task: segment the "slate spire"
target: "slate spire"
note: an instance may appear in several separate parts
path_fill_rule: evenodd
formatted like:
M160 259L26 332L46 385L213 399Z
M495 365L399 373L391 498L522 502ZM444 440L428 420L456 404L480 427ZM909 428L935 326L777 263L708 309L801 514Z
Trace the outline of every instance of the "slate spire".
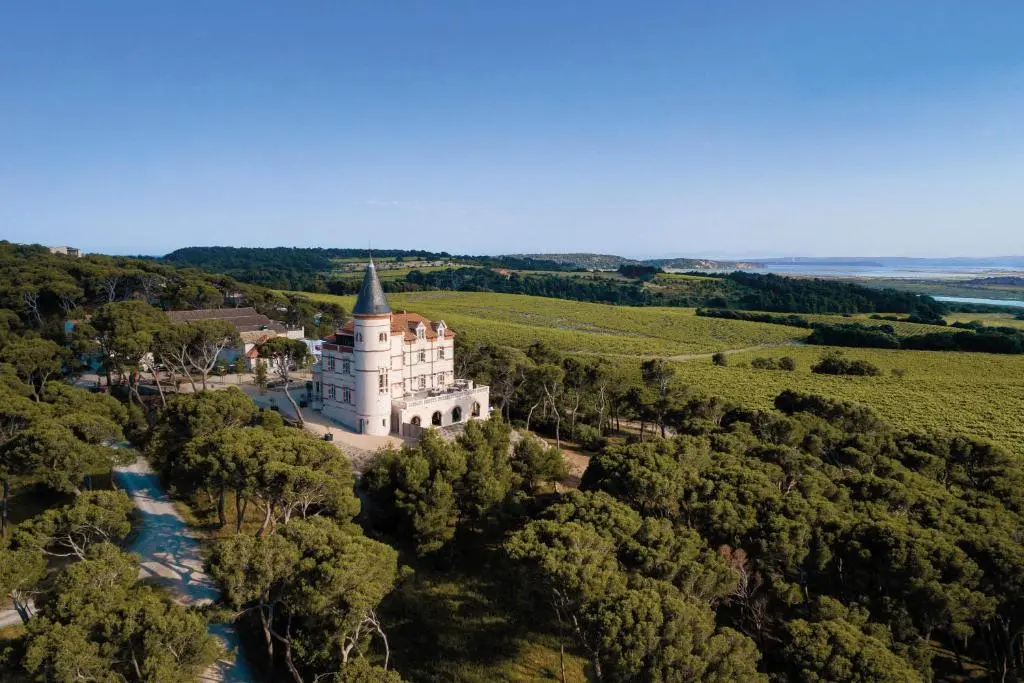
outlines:
M376 272L375 266L371 258L367 266L362 283L353 312L354 315L369 315L390 314L391 310L384 293Z

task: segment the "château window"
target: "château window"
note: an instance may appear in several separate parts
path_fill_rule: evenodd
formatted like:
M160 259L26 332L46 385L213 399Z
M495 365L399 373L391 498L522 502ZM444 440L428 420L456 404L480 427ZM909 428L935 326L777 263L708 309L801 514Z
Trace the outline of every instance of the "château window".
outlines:
M424 376L420 376L419 381L419 388L423 390L426 386L426 377Z
M328 360L328 368L331 372L335 371L335 365L336 361L335 357L329 355Z
M342 366L342 372L345 374L350 374L351 372L350 365L350 361L346 360L344 360Z
M386 370L379 370L379 391L383 393L387 391L388 387L388 376Z
M336 399L336 387L333 385L327 385L328 393L328 398L332 400Z
M441 360L445 358L445 351L443 347L439 349L438 356Z
M425 351L420 351L419 354L419 361L421 362L425 362L426 360L426 355Z
M346 387L342 391L342 402L348 404L352 402L351 389Z
M357 333L356 337L356 341L358 342L362 342L363 341L361 333Z
M379 342L385 342L387 341L387 337L386 333L380 333L379 336Z

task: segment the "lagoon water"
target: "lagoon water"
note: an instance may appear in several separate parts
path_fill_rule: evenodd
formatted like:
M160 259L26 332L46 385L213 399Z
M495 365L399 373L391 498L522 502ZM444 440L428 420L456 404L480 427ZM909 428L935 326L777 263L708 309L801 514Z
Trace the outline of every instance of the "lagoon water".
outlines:
M982 304L999 306L1016 307L1024 308L1024 301L1018 300L1005 300L965 297L939 296L932 297L939 301L954 303Z

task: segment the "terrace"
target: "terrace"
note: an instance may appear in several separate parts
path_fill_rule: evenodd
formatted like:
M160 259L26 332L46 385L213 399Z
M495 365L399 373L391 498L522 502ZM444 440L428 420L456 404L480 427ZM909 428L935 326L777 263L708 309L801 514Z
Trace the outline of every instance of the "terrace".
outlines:
M481 392L487 392L490 387L483 385L475 385L472 380L456 380L454 384L445 388L423 390L406 394L400 399L396 398L392 402L394 406L403 409L418 407L435 403L445 402L454 399L469 398Z

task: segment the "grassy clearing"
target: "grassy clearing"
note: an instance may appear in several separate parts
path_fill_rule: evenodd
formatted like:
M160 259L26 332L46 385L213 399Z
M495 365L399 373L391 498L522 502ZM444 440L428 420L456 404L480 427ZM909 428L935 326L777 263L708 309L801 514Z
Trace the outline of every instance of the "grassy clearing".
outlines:
M777 393L789 388L862 403L872 407L894 426L909 429L935 429L989 438L1024 457L1024 357L971 353L868 349L836 349L852 359L864 359L878 366L885 373L880 377L841 377L812 374L809 367L830 347L797 346L792 348L739 353L729 356L729 367L716 367L704 359L677 364L679 378L699 392L721 395L748 405L769 406ZM777 358L789 355L797 360L797 372L758 370L740 366L759 356ZM891 375L892 369L903 369L905 374L902 378Z
M446 572L442 574L421 570L389 597L382 607L382 614L388 623L394 666L411 680L431 682L489 683L493 681L520 683L560 680L559 649L556 639L549 635L529 632L528 625L516 622L501 603L500 586L478 578ZM566 651L566 683L582 683L587 680L585 659Z
M677 308L629 307L537 297L488 293L431 291L388 295L393 310L408 309L436 319L442 318L454 329L477 341L525 347L538 340L563 350L595 354L647 356L710 353L726 349L785 343L805 337L808 331L784 326L720 319L697 317L693 309ZM356 298L316 294L307 294L311 299L337 302L351 309Z
M970 322L977 321L989 326L1003 326L1024 329L1024 320L1017 319L1013 313L958 313L945 316L946 321L950 323L957 322ZM1024 313L1024 308L1019 311Z

